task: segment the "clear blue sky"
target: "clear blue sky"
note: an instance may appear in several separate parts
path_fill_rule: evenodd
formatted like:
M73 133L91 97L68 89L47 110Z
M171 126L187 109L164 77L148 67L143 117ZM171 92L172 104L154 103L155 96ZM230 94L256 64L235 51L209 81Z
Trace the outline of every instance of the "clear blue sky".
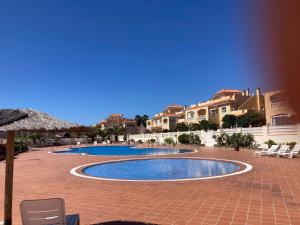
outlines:
M72 1L50 0L25 1L3 0L0 5L0 75L1 81L0 108L11 108L28 107L47 112L60 118L85 124L92 124L104 118L111 113L122 113L129 117L139 114L151 115L164 109L166 105L173 103L182 104L190 104L209 99L213 93L222 88L254 88L262 85L256 70L250 62L250 49L248 41L251 18L246 10L248 0L207 0L185 1L107 0Z

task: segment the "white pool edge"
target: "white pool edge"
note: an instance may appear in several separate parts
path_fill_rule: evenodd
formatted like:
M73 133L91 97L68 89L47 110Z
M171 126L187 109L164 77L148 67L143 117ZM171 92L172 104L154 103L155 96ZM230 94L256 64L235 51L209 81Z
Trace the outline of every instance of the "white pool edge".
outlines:
M90 179L105 181L112 181L133 182L172 182L187 181L204 180L208 180L227 177L232 176L239 175L245 173L246 173L252 170L252 165L250 164L235 160L222 159L214 158L192 157L159 157L151 158L153 157L149 158L137 158L123 159L113 160L98 162L91 163L78 166L71 169L70 172L72 175L83 178ZM120 179L104 178L85 175L77 172L80 169L90 166L109 163L119 162L123 161L142 160L150 160L152 159L192 159L207 160L211 160L227 162L235 163L240 164L245 166L246 167L242 170L232 173L221 175L205 177L197 178L176 179L166 180L140 180Z

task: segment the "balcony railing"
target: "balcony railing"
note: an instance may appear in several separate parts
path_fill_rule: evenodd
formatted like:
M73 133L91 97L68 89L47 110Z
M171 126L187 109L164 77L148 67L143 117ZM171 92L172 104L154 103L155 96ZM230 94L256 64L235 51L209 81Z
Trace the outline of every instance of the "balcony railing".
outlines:
M272 103L271 104L271 108L273 109L286 108L288 106L287 102L274 102Z
M199 121L206 120L207 120L206 115L199 115L198 118L199 116Z

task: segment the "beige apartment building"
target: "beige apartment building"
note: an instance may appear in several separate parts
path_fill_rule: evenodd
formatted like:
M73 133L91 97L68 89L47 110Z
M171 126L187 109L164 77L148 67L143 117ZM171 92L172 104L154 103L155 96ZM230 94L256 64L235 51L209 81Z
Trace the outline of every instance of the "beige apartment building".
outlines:
M97 126L98 126L102 129L100 130L104 130L108 128L112 128L116 126L120 127L125 128L128 134L134 134L138 132L137 122L133 119L124 118L123 114L110 114L106 119L101 121Z
M220 126L222 125L222 119L225 115L230 114L237 116L243 115L244 114L251 110L259 112L264 112L264 97L261 93L259 87L255 92L251 94L249 89L243 91L230 89L228 90L223 89L214 94L214 95L210 100L193 105L192 105L185 110L185 115L184 119L179 120L178 122L184 122L188 124L193 123L198 123L202 120L207 120L217 124Z
M250 111L260 112L265 115L267 124L273 126L294 124L299 121L295 113L288 105L288 100L282 91L273 91L262 94L260 89L258 88L251 93L249 89L245 90L222 89L213 95L212 98L207 101L192 105L190 107L186 107L179 105L169 105L164 111L157 114L151 119L146 121L146 129L152 132L174 131L177 123L184 123L188 124L193 123L198 123L203 120L207 120L217 124L221 127L223 117L228 114L238 116L243 115ZM99 126L103 129L117 125L126 128L131 134L138 133L138 129L135 120L124 118L122 114L112 114L106 119L100 122Z
M265 113L267 125L275 126L282 125L287 125L294 124L297 122L296 113L289 107L288 102L287 96L285 95L284 91L280 90L276 90L278 91L267 92L264 94L265 104Z
M185 114L184 113L184 107L179 105L169 105L164 111L157 114L151 119L147 121L146 125L146 129L151 131L152 132L161 132L165 130L171 131L174 130L177 123L179 119L183 119Z

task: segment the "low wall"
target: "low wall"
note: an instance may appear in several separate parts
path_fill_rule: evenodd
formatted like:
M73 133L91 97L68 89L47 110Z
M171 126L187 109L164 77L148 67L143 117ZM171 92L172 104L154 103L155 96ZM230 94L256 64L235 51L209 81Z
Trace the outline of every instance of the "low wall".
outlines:
M163 133L141 134L129 135L127 140L133 140L137 141L141 140L141 141L145 142L151 139L155 139L159 143L164 143L164 138L173 138L174 142L178 142L178 136L185 133L188 134L192 133L199 136L202 143L206 146L214 146L216 143L212 136L218 135L222 132L225 132L229 134L235 133L252 134L258 144L262 144L267 140L271 139L277 143L295 142L300 143L300 124L295 125L279 126L268 126L248 128L221 129L214 131L198 131L176 132ZM119 136L119 141L123 140L124 136Z

